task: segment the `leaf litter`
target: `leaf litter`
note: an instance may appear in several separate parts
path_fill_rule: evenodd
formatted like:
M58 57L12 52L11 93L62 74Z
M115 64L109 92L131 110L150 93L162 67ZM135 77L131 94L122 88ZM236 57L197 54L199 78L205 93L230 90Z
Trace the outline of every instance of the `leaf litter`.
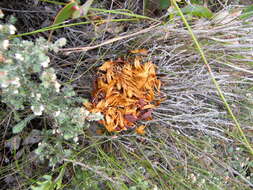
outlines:
M98 68L98 76L95 82L92 94L92 101L84 104L85 107L91 112L95 113L100 112L104 115L104 119L99 121L109 132L118 132L127 130L135 127L136 122L142 120L152 120L152 110L160 104L161 100L161 94L160 90L161 86L161 82L158 78L156 72L156 65L149 61L144 62L140 56L136 56L132 58L125 59L119 58L113 61L106 61L103 65ZM130 53L136 53L145 54L148 52L142 49L140 50L134 50ZM144 127L140 125L141 129L137 128L136 132L140 134L144 134Z

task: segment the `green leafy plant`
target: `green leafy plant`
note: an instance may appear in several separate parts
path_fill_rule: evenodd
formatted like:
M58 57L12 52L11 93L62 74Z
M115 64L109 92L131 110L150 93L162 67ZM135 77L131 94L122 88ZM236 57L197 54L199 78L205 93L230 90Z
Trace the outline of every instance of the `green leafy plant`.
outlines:
M88 121L98 120L102 119L101 113L93 114L88 111L82 106L76 106L86 100L76 96L72 87L57 80L56 71L51 67L49 67L50 59L46 54L50 50L55 52L66 43L66 39L60 39L54 43L50 43L41 37L34 42L18 39L8 40L8 36L15 34L16 28L10 24L0 24L0 68L1 100L14 114L15 121L12 123L16 123L12 128L12 133L21 133L32 119L43 116L51 120L54 124L52 129L43 130L44 139L36 152L42 160L47 158L51 161L50 165L54 165L59 161L61 156L70 156L71 148L62 148L62 144L66 141L78 142L78 136L84 134L84 129L89 127ZM55 137L53 144L50 140ZM52 150L50 153L46 150Z
M32 190L56 190L61 188L62 186L62 180L65 170L65 166L63 166L59 174L55 180L53 180L51 175L45 175L42 177L43 181L37 181L36 185L34 186L33 184L31 187Z
M58 13L55 18L53 25L57 25L60 24L70 18L78 18L82 16L86 17L86 16L91 5L93 1L94 0L87 0L87 1L84 5L80 6L78 0L72 0L64 6ZM52 30L49 36L49 40L50 40L53 32Z
M184 3L182 8L181 9L181 10L184 14L194 16L206 18L211 18L213 15L213 13L206 7L202 5L202 1L198 1L198 0L196 1L185 1L188 3ZM170 7L172 4L170 0L160 0L160 7L163 9ZM182 2L181 4L184 2L179 0L178 1L178 2Z
M201 5L194 4L190 4L181 9L182 12L187 15L198 16L198 17L211 18L213 15L213 13L207 8Z
M151 189L151 185L147 182L149 181L142 180L144 179L137 178L137 184L130 187L129 190L146 190Z
M171 5L170 1L168 0L160 0L160 6L162 9L167 8Z

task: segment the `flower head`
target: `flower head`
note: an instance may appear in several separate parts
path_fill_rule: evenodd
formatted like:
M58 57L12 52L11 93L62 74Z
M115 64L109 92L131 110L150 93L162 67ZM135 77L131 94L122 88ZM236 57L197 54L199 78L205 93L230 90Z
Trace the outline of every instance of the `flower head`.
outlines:
M61 84L59 82L55 81L54 84L56 91L57 92L59 93L60 91Z
M1 44L1 48L6 49L4 50L8 49L9 45L9 40L3 40Z
M31 106L31 108L34 114L38 116L42 115L42 113L44 110L45 109L43 105L38 105L40 106Z
M55 117L58 117L60 115L61 111L56 111L54 114Z
M11 83L13 86L14 84L16 88L17 88L21 86L20 81L21 80L17 77L15 78L12 80L11 79Z
M48 56L46 59L46 60L41 63L40 63L42 67L45 67L43 68L48 67L50 60Z
M16 52L15 57L16 59L22 61L24 61L24 58L21 54L17 53Z
M15 26L11 25L9 25L9 33L11 34L15 34L16 30Z

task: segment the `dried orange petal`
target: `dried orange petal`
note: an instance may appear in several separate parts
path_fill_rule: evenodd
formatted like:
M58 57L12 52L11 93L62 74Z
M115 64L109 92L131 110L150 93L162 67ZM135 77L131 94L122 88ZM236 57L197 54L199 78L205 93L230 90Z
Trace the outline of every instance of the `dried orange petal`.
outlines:
M129 51L134 54L138 54L147 55L148 54L148 50L146 49L137 49Z
M145 127L146 126L142 125L140 126L135 129L136 133L141 135L145 134L145 129L144 131Z
M151 62L141 63L142 61L141 57L135 57L137 58L128 60L118 59L115 61L106 61L99 69L98 78L94 84L93 99L92 103L84 105L92 112L101 112L104 116L105 119L99 122L104 125L107 130L111 132L119 132L123 130L126 130L134 126L135 122L139 120L143 120L152 119L151 115L152 109L156 107L158 102L160 103L159 99L154 99L156 95L160 93L161 82L157 78L155 71L156 71L156 66ZM146 54L148 50L142 49L133 50L132 53ZM144 130L145 126L141 126L136 129L137 133L144 134Z

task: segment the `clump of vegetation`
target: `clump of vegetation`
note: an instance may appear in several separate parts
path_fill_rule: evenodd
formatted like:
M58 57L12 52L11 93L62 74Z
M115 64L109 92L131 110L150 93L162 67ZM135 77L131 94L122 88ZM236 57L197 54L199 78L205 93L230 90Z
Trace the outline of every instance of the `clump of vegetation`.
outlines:
M88 129L89 125L86 121L99 120L103 118L100 113L92 114L80 105L84 100L75 96L75 93L70 85L66 85L57 80L56 72L50 65L50 58L45 54L50 50L57 52L59 47L65 45L67 39L60 39L53 44L48 42L44 38L39 38L34 42L17 39L9 40L7 36L15 34L16 29L14 25L0 23L0 51L1 64L0 67L0 78L2 102L15 114L16 119L16 123L12 128L12 133L18 133L22 132L31 120L35 118L43 115L50 119L53 123L52 129L44 129L41 135L44 136L42 141L39 145L35 152L39 155L39 158L44 159L46 158L50 160L50 165L54 165L64 158L71 155L71 150L62 147L62 140L71 140L78 143L78 136L84 134L84 129ZM56 141L49 143L49 140L53 135L58 137Z
M203 0L177 1L179 7L175 9L176 1L133 0L125 1L118 0L112 1L89 0L81 6L82 1L74 0L68 3L43 0L23 4L16 0L6 3L0 3L6 13L5 21L13 15L18 18L16 25L0 23L0 61L1 107L0 116L1 122L0 169L0 183L4 189L30 189L39 190L68 189L107 189L132 190L195 189L199 190L220 189L248 190L253 187L253 173L251 155L249 147L252 143L252 52L252 6L247 7L232 5L240 1ZM229 106L239 122L236 127L217 91L211 80L216 82ZM148 52L143 60L133 59L127 53L132 50ZM136 120L142 125L135 130L126 130L128 125L135 125ZM97 134L101 122L109 131ZM200 48L206 58L207 68L203 63L199 52ZM52 44L39 36L50 35ZM165 98L161 101L155 98L159 91ZM144 85L146 89L139 92L144 80L150 82ZM179 9L185 16L182 22ZM119 94L121 102L114 94ZM184 28L186 23L190 24L188 28ZM128 70L124 76L123 69ZM200 45L197 49L196 42Z

